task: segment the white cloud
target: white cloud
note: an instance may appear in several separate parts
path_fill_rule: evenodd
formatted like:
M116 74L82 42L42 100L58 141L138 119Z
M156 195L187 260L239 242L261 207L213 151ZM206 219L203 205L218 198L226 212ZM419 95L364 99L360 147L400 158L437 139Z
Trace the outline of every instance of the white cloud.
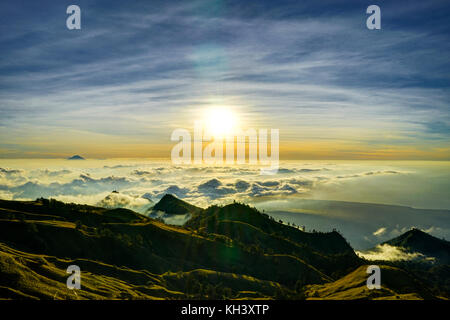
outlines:
M374 232L373 233L374 236L381 236L385 234L387 229L384 227L382 227L380 228Z
M431 260L433 259L429 258L418 252L408 252L404 249L399 247L391 246L387 244L383 244L381 245L377 245L374 250L368 251L355 251L361 257L368 260L381 260L390 261L411 260L415 260L420 259Z
M97 203L96 205L101 207L108 208L125 208L133 210L142 213L146 212L153 204L149 199L118 193L113 192Z

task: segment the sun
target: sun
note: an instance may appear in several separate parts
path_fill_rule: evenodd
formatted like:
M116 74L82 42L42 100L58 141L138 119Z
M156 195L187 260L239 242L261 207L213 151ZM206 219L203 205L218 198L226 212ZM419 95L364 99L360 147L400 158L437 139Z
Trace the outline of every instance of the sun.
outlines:
M237 115L233 112L231 108L223 107L214 107L207 110L205 120L206 128L208 133L217 138L221 138L233 134L237 127L238 121Z

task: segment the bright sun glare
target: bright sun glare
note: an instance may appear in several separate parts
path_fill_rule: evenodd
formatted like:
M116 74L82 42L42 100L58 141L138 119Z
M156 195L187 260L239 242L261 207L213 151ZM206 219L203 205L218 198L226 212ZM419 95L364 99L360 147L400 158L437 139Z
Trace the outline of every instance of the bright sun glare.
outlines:
M224 107L216 107L208 110L207 115L205 120L207 129L209 133L216 137L223 137L232 134L235 129L236 129L238 120L235 113L231 109Z

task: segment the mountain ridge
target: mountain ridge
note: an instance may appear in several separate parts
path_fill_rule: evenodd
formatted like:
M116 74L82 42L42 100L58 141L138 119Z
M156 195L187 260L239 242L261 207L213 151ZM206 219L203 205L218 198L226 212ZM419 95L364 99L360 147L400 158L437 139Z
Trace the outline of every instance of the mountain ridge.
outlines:
M41 198L34 201L14 201L0 200L0 298L29 299L52 299L54 294L61 299L77 299L65 287L66 274L65 269L70 264L78 264L82 270L86 288L79 291L79 297L85 299L191 299L195 298L212 299L299 299L340 297L344 299L359 299L390 298L397 295L402 299L414 298L433 299L439 296L449 296L447 288L433 289L433 285L441 282L426 283L421 287L408 285L407 281L389 283L389 288L375 296L365 294L363 279L365 275L361 272L365 262L357 257L352 249L338 232L322 233L308 233L283 224L247 205L236 203L221 207L213 206L197 211L186 226L168 225L128 209L109 209L84 205L71 204ZM339 281L346 278L355 279L355 288L349 291L341 286ZM394 274L404 272L396 266ZM101 283L103 289L95 288L95 283ZM174 202L175 197L168 197L169 202Z

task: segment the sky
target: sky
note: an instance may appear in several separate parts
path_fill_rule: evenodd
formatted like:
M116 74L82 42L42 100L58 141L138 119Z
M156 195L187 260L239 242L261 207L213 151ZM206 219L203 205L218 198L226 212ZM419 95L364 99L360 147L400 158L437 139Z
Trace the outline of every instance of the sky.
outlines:
M285 159L397 159L450 160L450 119L449 115L450 89L450 4L446 1L232 1L218 0L196 1L21 1L4 0L0 5L0 158L60 158L78 154L88 158L168 158L173 144L169 137L176 128L191 129L206 110L219 106L232 109L243 128L275 128L280 130L280 158ZM81 30L67 30L66 25L66 7L76 3L81 9ZM377 3L381 9L381 30L368 30L366 8Z

